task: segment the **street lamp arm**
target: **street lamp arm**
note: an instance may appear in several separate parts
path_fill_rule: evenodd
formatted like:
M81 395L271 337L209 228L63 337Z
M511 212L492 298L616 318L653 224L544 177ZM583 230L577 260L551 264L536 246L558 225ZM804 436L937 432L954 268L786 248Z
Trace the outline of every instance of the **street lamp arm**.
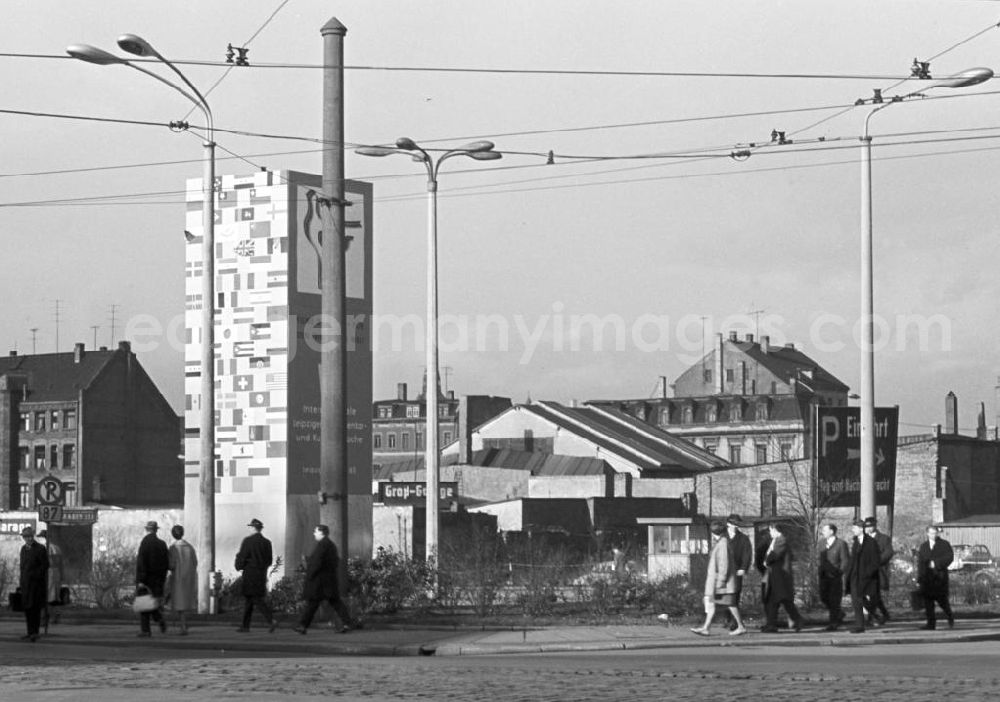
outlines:
M123 61L125 65L150 76L180 93L202 111L208 123L209 140L213 139L212 135L214 131L213 119L211 111L207 104L201 99L195 97L176 84L151 71L129 61Z

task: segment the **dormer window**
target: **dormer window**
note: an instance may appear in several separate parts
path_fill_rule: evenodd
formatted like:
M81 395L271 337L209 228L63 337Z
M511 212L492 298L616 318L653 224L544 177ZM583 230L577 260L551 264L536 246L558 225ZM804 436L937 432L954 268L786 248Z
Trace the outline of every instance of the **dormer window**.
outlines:
M660 426L668 426L671 422L671 409L669 405L660 408L659 413L658 422Z
M685 404L682 411L682 424L692 424L694 420L694 409L692 404Z
M766 400L757 403L755 409L755 419L758 421L766 421L770 419L770 403Z
M729 407L729 421L732 422L742 421L743 417L743 411L742 402L737 399L732 402Z
M714 423L718 421L718 405L714 400L707 403L705 410L705 421L708 423Z

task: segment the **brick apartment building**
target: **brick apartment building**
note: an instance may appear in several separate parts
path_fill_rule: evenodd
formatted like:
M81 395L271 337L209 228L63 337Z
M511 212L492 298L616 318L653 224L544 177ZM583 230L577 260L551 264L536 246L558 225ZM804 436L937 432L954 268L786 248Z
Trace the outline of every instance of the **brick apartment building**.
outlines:
M66 483L68 505L108 504L119 506L181 505L183 501L183 465L179 455L181 444L180 420L137 360L128 342L122 341L117 349L88 351L78 342L72 352L25 355L11 354L0 359L0 441L0 507L7 509L30 509L34 507L34 484L50 474Z

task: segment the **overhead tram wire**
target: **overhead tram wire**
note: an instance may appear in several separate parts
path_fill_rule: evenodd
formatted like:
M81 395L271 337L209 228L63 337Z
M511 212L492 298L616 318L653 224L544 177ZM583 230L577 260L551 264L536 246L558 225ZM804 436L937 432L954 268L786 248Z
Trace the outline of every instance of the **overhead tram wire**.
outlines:
M442 197L460 197L534 191L626 183L722 176L741 176L756 173L829 167L856 164L855 159L814 163L786 165L749 169L737 169L726 171L682 173L620 180L489 191L456 193L457 188L450 188L447 193L442 193ZM0 203L0 207L31 206L75 206L80 205L99 206L103 205L182 204L183 200L144 203L136 201L117 202L113 201L145 196L183 196L183 191L160 191L152 193L146 193L94 196L56 200L44 200L8 203ZM876 160L883 161L990 152L1000 150L1000 147L980 147L969 149L953 149L893 156L881 156ZM991 139L1000 138L1000 134L975 137L960 137L953 139L936 139L893 143L888 145L916 145L976 139ZM424 197L424 192L396 196L376 197L378 202L393 202ZM837 146L838 150L857 146ZM480 189L493 186L468 186Z

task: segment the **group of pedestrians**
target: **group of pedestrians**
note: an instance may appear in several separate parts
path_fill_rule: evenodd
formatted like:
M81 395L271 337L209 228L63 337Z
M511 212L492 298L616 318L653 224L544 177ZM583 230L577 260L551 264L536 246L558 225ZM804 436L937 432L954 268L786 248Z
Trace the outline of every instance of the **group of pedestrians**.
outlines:
M137 593L147 593L153 597L155 606L140 612L140 637L151 637L151 622L157 622L161 632L166 633L167 625L161 610L165 603L179 615L180 635L187 635L188 629L186 614L197 609L197 557L192 546L183 539L184 529L179 524L171 528L174 544L169 547L157 536L158 524L151 520L145 525L146 535L140 544L137 556L136 577ZM304 565L304 580L302 597L307 604L294 631L305 635L320 604L328 602L341 620L341 633L358 626L339 595L339 552L329 537L329 528L322 524L315 527L313 535L316 542ZM272 544L263 534L264 524L254 517L247 525L253 532L243 540L234 562L235 569L241 572L240 591L243 598L243 613L238 632L249 633L255 608L263 615L270 634L278 628L278 622L267 600L267 583L273 563Z
M739 608L744 579L752 560L761 576L761 595L765 617L761 632L777 633L779 609L784 608L790 627L797 632L803 628L803 619L794 602L795 590L792 569L792 552L782 523L771 522L753 550L747 536L740 531L742 521L738 514L731 514L725 522L714 521L709 524L711 546L708 556L704 590L705 622L691 632L707 637L715 615L720 608L725 611L730 636L739 636L747 632ZM894 553L891 536L878 530L877 519L870 517L852 522L852 536L849 542L839 538L837 526L830 523L821 526L817 557L819 595L830 616L825 631L836 631L848 619L842 607L844 595L850 595L853 613L852 633L862 633L870 626L882 626L891 619L885 596L890 586L890 566ZM943 610L950 628L955 624L948 596L948 567L953 559L952 547L940 535L938 527L930 526L926 529L927 538L916 551L917 596L923 600L926 622L922 629L936 629L935 604Z

